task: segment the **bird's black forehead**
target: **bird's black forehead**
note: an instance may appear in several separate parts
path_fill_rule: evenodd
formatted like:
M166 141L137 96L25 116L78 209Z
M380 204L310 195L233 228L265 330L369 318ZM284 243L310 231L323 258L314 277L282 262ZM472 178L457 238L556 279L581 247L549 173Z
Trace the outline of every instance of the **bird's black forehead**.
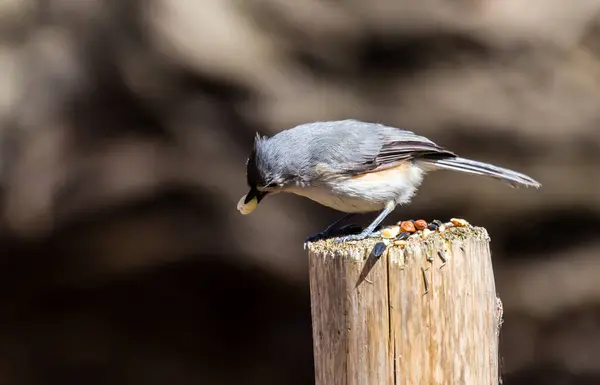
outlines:
M248 159L247 164L247 182L249 186L264 186L265 182L264 178L262 174L258 168L256 155L256 151L252 151Z

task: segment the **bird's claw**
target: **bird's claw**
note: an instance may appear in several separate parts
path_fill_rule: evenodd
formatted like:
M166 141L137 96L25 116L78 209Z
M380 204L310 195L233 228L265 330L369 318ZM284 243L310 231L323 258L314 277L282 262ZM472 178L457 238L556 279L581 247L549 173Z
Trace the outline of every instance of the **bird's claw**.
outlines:
M310 243L325 239L333 235L333 231L329 230L326 230L312 235L306 238L303 245L305 251L308 244L309 243Z
M309 242L310 243L323 239L327 237L328 233L324 232L319 232L321 233L314 234L308 237L304 240L303 247L305 251L307 246Z
M359 234L355 234L357 235L350 235L337 238L333 241L336 243L344 243L350 241L357 241L362 240L366 238L366 236L362 236Z
M362 230L360 226L351 223L343 226L338 229L333 228L329 228L316 234L314 234L306 238L304 242L304 248L305 250L308 243L315 242L321 240L338 236L342 235L342 238L346 236L351 236Z
M326 238L328 234L324 232L319 232L321 233L314 234L306 238L304 241L305 244L313 242Z
M381 230L376 232L367 233L353 234L344 236L336 238L334 242L338 243L342 243L350 241L358 241L366 239L366 238L377 237L381 234Z

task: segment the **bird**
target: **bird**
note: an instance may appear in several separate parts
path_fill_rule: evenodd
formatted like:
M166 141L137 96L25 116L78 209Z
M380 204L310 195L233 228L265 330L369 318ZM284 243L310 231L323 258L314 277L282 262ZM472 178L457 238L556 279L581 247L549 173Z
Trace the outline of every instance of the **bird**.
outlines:
M332 236L337 225L352 215L377 212L378 216L359 233L341 236L335 239L336 242L358 241L377 234L375 230L396 207L410 203L427 173L438 170L449 170L493 178L505 182L513 187L522 186L540 188L541 184L529 176L512 170L487 163L464 158L424 137L411 131L373 122L366 122L355 119L346 119L335 121L320 121L302 124L281 131L270 137L256 134L253 147L246 163L246 181L250 191L239 200L237 208L244 215L250 214L265 197L283 192L299 195L346 214L322 231L307 238L304 243Z

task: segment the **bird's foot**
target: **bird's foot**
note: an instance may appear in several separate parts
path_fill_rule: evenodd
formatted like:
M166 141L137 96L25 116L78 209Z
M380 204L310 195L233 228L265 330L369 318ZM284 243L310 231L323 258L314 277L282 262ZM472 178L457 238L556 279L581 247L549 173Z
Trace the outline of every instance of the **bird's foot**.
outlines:
M329 238L340 236L344 236L356 234L362 232L362 227L355 224L347 224L337 229L329 228L325 230L307 237L304 242L304 249L306 249L307 244L313 242Z
M367 238L373 238L378 237L381 235L381 231L374 231L372 232L362 232L358 234L353 234L340 237L336 238L334 242L338 243L342 243L350 241L358 241L363 240Z
M367 238L368 235L358 234L352 234L354 235L349 235L340 237L336 239L335 240L334 242L338 243L342 243L350 241L359 241Z
M306 249L307 244L310 243L318 241L324 239L328 238L330 235L331 237L330 232L324 231L311 235L304 240L304 249Z

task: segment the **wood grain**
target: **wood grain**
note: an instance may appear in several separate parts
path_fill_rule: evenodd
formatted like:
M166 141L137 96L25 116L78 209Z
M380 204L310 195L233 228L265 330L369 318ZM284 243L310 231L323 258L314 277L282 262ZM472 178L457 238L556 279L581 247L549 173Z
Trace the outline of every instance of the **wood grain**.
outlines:
M482 227L453 227L442 233L434 233L425 240L419 237L412 238L405 247L389 247L379 259L370 254L376 241L368 240L354 243L336 244L329 240L313 243L308 246L316 385L356 385L403 384L407 385L436 384L498 384L498 335L502 313L501 304L497 298L487 232ZM443 252L446 265L438 255L439 250ZM423 276L427 276L428 290L427 294Z

